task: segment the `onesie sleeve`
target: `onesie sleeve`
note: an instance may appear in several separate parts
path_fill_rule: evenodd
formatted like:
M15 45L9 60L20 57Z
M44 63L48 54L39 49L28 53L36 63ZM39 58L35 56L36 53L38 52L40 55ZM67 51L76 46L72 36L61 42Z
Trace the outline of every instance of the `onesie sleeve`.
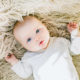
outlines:
M22 59L20 60L19 61L19 62L11 67L11 68L16 74L22 78L28 78L32 73L32 69L30 65L27 60L23 59Z
M72 53L72 55L76 55L80 54L80 37L76 35L78 31L77 32L77 28L76 30L72 31L71 36L71 44L70 49Z
M68 48L69 53L72 55L79 55L80 53L80 37L78 35L77 37L77 32L79 31L75 30L71 32L71 40L70 41L64 38L60 38L60 40L58 41L62 42L61 45L64 44L63 47L60 47L60 50L61 48L65 51L65 48L67 50Z

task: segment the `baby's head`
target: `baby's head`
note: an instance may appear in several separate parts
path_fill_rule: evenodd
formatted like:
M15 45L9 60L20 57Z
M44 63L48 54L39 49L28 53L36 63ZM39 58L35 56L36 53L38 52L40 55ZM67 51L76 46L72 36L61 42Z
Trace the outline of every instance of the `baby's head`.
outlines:
M43 49L44 49L48 46L49 38L49 36L50 38L49 33L45 25L40 22L37 18L29 16L24 17L24 20L21 22L17 22L15 26L14 27L13 31L14 37L15 37L18 42L19 40L19 43L21 43L23 47L30 51L37 51Z

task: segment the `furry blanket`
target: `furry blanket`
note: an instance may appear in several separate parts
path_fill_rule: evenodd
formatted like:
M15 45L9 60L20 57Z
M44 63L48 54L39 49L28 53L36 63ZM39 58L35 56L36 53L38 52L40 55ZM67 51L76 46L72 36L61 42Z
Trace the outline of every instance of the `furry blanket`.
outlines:
M47 27L49 31L51 36L60 36L64 37L68 39L70 39L70 35L67 30L66 26L69 22L73 21L78 23L80 26L80 0L0 0L0 80L24 80L19 77L10 69L11 65L7 63L4 59L5 54L8 53L14 53L17 58L20 59L26 50L15 40L13 33L13 31L12 31L14 26L17 20L18 21L22 21L23 19L22 15L23 16L26 16L31 15L36 17L42 21L42 23L44 23ZM80 60L79 55L75 56L73 56L73 61L79 74L80 77L80 62L79 64ZM32 77L31 77L27 80L32 80Z

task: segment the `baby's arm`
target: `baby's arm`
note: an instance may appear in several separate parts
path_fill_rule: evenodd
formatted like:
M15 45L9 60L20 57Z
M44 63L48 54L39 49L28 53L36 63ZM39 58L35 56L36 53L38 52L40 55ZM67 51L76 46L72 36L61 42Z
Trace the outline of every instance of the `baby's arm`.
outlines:
M71 23L69 23L67 27L69 32L70 32L71 36L71 43L70 50L74 53L71 53L75 55L76 54L80 54L80 35L79 28L78 24L77 24L73 22Z
M32 74L32 70L30 66L26 61L27 60L23 61L25 60L18 60L12 53L10 56L6 56L5 59L5 60L11 64L12 65L11 69L19 76L23 78L27 78Z

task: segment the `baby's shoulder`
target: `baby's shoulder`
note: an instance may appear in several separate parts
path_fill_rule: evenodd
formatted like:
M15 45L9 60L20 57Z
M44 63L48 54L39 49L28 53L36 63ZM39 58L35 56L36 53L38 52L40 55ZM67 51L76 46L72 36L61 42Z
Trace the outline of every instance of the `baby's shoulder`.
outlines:
M52 37L50 38L54 41L63 42L69 41L69 40L63 37Z
M70 45L70 41L67 39L63 37L51 37L52 39L52 43L55 43L55 45L60 45L58 44L62 45L66 44Z

